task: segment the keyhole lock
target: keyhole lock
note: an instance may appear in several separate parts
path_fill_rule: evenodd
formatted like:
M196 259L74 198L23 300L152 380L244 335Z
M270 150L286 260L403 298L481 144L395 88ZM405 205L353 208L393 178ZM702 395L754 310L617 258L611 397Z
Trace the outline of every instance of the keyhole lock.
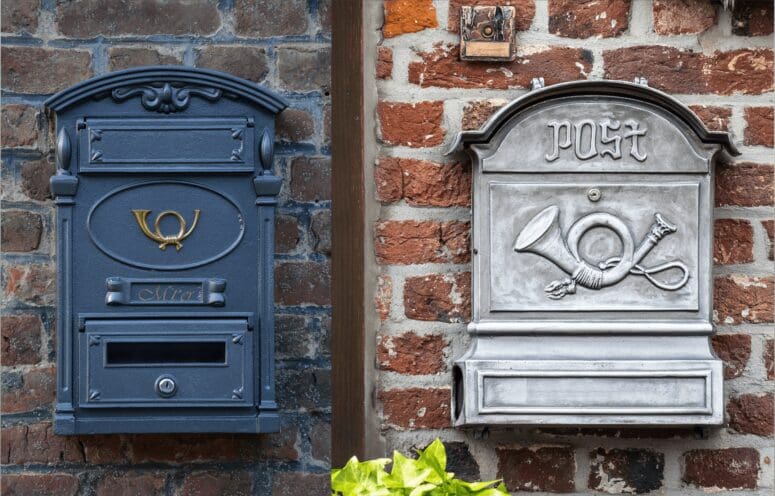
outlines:
M589 200L593 202L597 202L601 199L602 195L601 191L597 188L592 188L588 191L587 195Z
M164 375L159 377L156 381L155 388L157 393L162 397L171 397L176 393L177 389L177 385L173 377L166 375Z

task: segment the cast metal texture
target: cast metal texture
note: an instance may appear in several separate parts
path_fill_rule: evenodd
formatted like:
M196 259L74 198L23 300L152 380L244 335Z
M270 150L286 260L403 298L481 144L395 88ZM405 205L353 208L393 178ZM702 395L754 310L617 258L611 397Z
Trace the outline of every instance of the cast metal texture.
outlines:
M282 180L272 172L275 115L287 106L286 100L251 82L217 71L179 67L143 67L112 73L80 83L46 100L46 106L56 114L56 175L50 180L57 207L56 227L58 276L56 433L61 434L201 432L275 432L280 426L275 396L273 288L274 214ZM121 355L125 349L145 350L147 359L140 353Z
M473 199L473 314L469 329L474 342L454 366L453 422L458 426L497 424L616 425L717 425L723 422L722 362L715 357L710 346L712 302L713 166L720 153L738 154L727 133L709 132L687 107L665 94L641 84L612 81L583 81L538 88L500 110L480 130L461 133L456 144L468 151L474 164Z

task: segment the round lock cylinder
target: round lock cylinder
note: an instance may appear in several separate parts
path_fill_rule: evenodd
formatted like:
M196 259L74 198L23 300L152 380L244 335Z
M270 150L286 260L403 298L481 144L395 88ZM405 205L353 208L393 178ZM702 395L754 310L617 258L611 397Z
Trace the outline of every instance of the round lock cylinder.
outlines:
M156 392L162 397L169 397L174 396L177 391L177 384L175 380L172 376L164 375L159 377L156 381L155 386Z

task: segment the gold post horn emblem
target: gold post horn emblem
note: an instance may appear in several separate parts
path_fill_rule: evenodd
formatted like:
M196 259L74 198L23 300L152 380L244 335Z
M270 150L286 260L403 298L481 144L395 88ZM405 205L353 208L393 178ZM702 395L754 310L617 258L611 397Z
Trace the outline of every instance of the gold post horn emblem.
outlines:
M188 237L193 231L197 225L200 213L200 209L195 209L193 222L190 228L186 231L186 222L182 215L175 211L170 210L164 211L158 214L154 223L155 232L150 230L147 224L147 218L151 211L149 210L133 210L131 211L142 232L149 238L158 243L161 250L165 250L168 245L175 245L176 251L179 251L182 247L182 241ZM161 233L160 226L160 222L166 216L174 216L178 221L180 228L178 233L173 235L165 235Z

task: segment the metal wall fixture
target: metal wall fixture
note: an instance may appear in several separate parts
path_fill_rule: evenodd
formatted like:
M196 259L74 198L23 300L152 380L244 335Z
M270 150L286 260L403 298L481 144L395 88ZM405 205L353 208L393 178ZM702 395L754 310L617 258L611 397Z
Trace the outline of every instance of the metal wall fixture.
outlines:
M616 425L717 425L723 422L723 363L714 356L710 346L712 302L713 167L720 153L739 154L727 133L709 131L689 109L666 94L643 85L616 81L583 81L538 88L501 109L480 130L460 133L457 143L471 155L474 166L473 205L473 318L468 330L474 339L467 353L454 363L453 419L456 426L499 424Z
M58 280L56 433L63 434L176 432L274 432L281 427L275 398L273 290L274 214L282 179L272 172L275 115L288 105L282 98L253 83L216 71L178 67L144 67L112 73L80 83L50 98L45 105L56 114L56 174L50 181L58 210L56 223Z
M512 6L462 6L460 12L460 56L461 60L480 61L508 61L515 59L515 23L516 9Z

